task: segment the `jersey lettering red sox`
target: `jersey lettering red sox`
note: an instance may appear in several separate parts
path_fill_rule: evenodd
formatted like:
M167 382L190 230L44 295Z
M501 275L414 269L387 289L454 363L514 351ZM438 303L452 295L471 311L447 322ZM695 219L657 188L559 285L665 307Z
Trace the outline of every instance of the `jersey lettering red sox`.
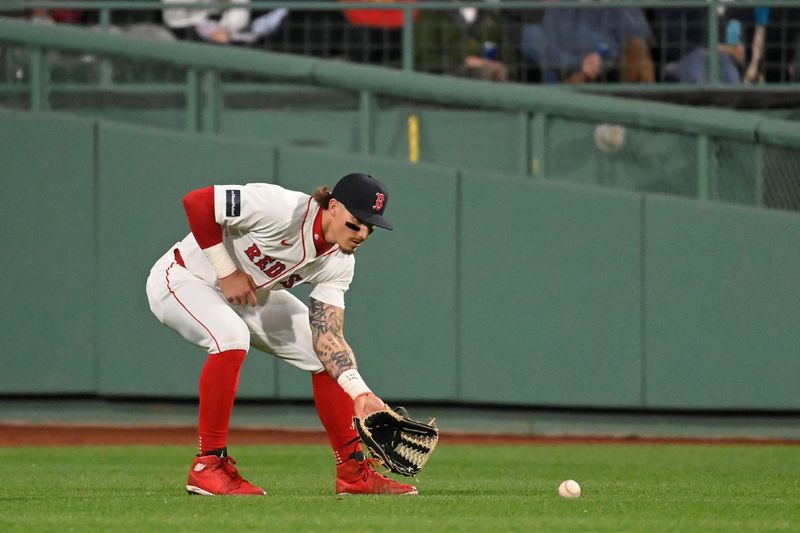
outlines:
M318 248L315 243L323 242L320 227L315 228L315 222L322 208L309 195L270 184L249 184L245 185L214 185L215 221L223 227L223 243L239 268L252 276L259 290L280 290L294 287L300 283L311 283L314 287L310 296L322 302L344 308L344 295L352 281L354 270L354 256L340 252L338 246ZM216 283L216 275L191 233L178 245L187 269L210 283Z

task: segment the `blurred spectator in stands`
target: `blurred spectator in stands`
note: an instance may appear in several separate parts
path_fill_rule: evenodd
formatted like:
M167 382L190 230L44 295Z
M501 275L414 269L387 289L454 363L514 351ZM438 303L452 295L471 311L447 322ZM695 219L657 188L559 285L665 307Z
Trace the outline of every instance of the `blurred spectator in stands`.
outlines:
M754 9L754 25L752 43L750 51L750 60L744 75L744 81L747 83L764 83L763 64L766 28L769 23L770 11L769 7L758 7Z
M504 37L502 16L497 10L468 7L457 8L444 10L424 10L415 26L415 63L418 70L493 81L506 81L508 77L508 69L502 59L512 48Z
M29 20L34 24L49 26L60 24L80 24L84 19L85 15L82 10L72 9L54 9L34 8L32 9L24 9L15 14ZM31 50L23 47L6 47L0 46L0 61L15 80L21 81L30 79ZM50 69L55 64L64 63L64 55L60 52L50 49L46 54L46 60L51 64Z
M649 83L655 81L655 71L650 51L651 31L642 8L554 8L545 10L540 29L528 27L522 29L522 52L531 61L538 61L545 81L561 81L569 83L580 83L611 80L635 83L642 82Z
M163 9L163 19L165 23L179 39L200 40L221 44L252 44L266 37L277 29L288 12L285 8L276 9L251 20L250 0L225 0L229 4L243 6L229 9L176 7ZM186 4L187 0L163 0L164 4L177 3ZM188 0L193 1L198 5L207 4L208 0Z
M654 15L654 26L660 30L662 46L667 47L663 55L666 59L662 74L662 80L684 83L709 83L710 56L708 48L708 16L706 8L660 8ZM767 7L737 8L718 6L720 40L717 52L719 81L727 84L754 83L763 80L763 63L766 28L769 22L770 11ZM752 45L750 49L750 61L746 63L746 35L752 31ZM676 47L681 53L675 58Z
M793 5L770 7L770 22L766 29L763 69L766 83L780 83L796 81L800 81L797 75L798 66L792 67L798 59L797 50L798 42L800 38L800 1Z
M404 21L404 11L400 9L384 9L380 10L372 9L358 8L344 10L347 26L345 39L348 44L347 49L347 58L353 61L392 66L399 66L402 60L402 36ZM416 3L416 0L383 0L383 3ZM372 2L375 0L339 0L348 3ZM412 18L416 21L419 17L419 10L412 10Z
M788 66L789 81L796 82L800 82L800 34L798 34L795 40L792 62Z
M84 20L85 14L83 10L76 9L54 8L47 9L41 8L36 8L31 10L30 18L35 22L75 24L81 24Z

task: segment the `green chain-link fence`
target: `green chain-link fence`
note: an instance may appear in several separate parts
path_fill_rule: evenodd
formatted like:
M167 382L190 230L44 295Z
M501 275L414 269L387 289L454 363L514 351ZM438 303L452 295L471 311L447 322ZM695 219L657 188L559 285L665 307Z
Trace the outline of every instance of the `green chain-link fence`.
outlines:
M641 34L651 54L656 81L690 83L691 76L684 73L682 60L699 48L714 49L718 44L743 47L733 66L743 77L754 55L756 28L763 27L764 36L756 83L780 84L800 81L798 50L800 46L800 6L792 0L687 0L676 2L668 0L560 2L535 3L518 0L488 2L420 1L413 3L376 2L366 18L363 4L321 0L288 2L251 0L250 21L285 7L290 11L273 30L250 43L236 44L256 49L344 60L428 72L487 77L498 72L465 64L465 56L497 60L508 79L521 82L561 81L575 65L564 63L572 49L558 50L560 32L574 30L564 25L564 16L590 18L599 34L614 34L619 43L599 43L607 57L598 81L624 81L625 41L630 34ZM0 4L0 14L31 18L48 24L59 15L53 9L78 11L70 22L107 31L137 35L143 38L203 40L193 28L177 27L164 15L170 7L155 0L87 1L83 0L16 0ZM136 69L114 76L117 82L148 82L172 80L168 73ZM712 67L708 80L713 82L725 74L726 58L711 54L705 59ZM211 18L234 6L221 1L179 6L200 12L216 5L219 9ZM75 65L75 82L85 79L85 68ZM354 10L362 15L366 22L353 17ZM388 19L370 23L369 17ZM769 10L757 15L756 9Z
M217 132L222 115L243 134L260 135L280 110L286 113L281 127L269 131L273 138L312 145L324 145L407 158L412 125L405 118L418 117L419 161L523 174L527 177L572 181L631 191L670 194L787 210L800 211L800 131L789 121L772 120L750 114L729 112L721 118L731 125L717 128L712 117L693 124L695 116L717 117L710 111L610 99L560 93L555 89L489 84L467 84L482 96L473 102L472 91L448 80L465 93L459 97L434 82L435 77L396 78L396 88L388 70L361 71L339 63L289 59L283 70L269 66L279 56L231 49L161 43L136 47L141 42L94 32L73 33L9 22L0 23L0 43L6 56L20 58L23 75L6 64L1 75L16 89L0 93L1 106L38 110L51 109L179 129ZM106 83L136 78L136 72L156 73L167 83ZM326 84L307 72L329 71L333 82ZM519 105L507 103L518 96L518 88L532 91ZM764 124L783 133L762 135ZM300 113L305 117L301 122L286 116ZM86 34L86 47L74 43Z

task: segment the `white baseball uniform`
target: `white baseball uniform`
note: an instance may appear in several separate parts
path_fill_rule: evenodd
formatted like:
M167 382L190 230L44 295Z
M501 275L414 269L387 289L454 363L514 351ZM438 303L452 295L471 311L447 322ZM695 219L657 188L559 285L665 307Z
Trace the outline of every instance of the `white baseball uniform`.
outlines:
M221 293L216 273L191 232L165 254L154 264L147 281L146 290L151 310L162 323L179 333L188 341L204 348L211 354L236 349L247 350L251 346L275 354L301 369L314 372L324 371L313 348L307 306L286 290L301 283L312 283L312 298L344 309L344 296L353 278L355 261L352 254L345 254L335 245L318 255L315 242L324 242L320 225L321 207L311 196L270 184L214 185L214 207L216 222L222 226L224 246L240 270L252 276L257 287L257 306L230 304Z

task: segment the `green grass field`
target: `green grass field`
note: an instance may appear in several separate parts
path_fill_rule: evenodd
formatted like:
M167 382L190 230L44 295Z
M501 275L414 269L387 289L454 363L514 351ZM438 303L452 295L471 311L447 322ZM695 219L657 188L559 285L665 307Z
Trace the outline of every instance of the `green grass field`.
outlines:
M333 495L333 466L329 451L322 446L245 446L231 448L246 478L264 486L270 494L263 498L212 498L187 495L182 488L193 451L190 447L0 448L3 479L0 489L0 531L296 531L696 531L800 531L800 446L559 445L507 446L459 446L442 444L418 481L419 497L350 497L338 499ZM572 501L560 498L556 492L559 482L570 477L581 482L583 497Z

